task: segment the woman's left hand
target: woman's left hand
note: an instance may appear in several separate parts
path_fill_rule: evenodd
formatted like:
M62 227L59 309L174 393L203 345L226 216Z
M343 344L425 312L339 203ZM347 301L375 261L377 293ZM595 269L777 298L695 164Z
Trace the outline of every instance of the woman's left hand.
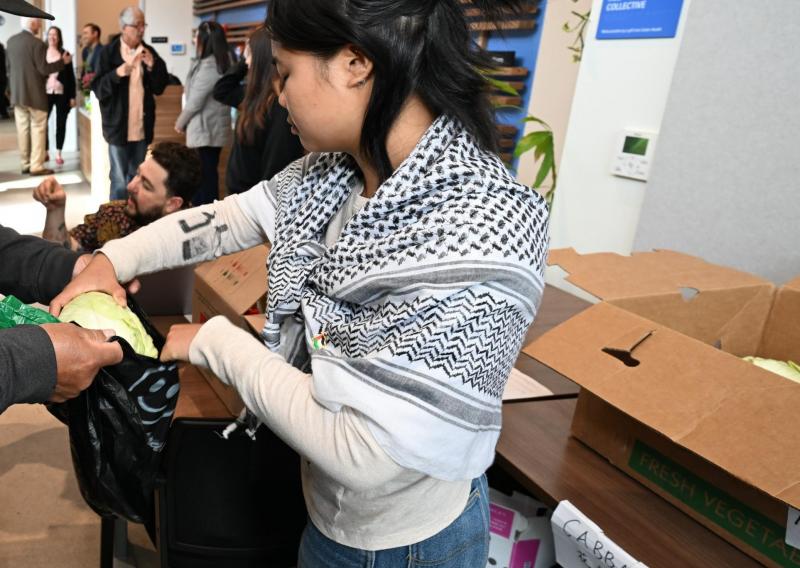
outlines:
M76 101L73 97L69 102L71 108L74 108L76 105Z
M179 134L184 134L184 130L182 130L177 124L174 126L174 130Z
M161 352L160 359L163 362L176 360L181 361L189 361L189 350L192 342L202 326L202 324L176 324L171 327L166 339L166 342Z

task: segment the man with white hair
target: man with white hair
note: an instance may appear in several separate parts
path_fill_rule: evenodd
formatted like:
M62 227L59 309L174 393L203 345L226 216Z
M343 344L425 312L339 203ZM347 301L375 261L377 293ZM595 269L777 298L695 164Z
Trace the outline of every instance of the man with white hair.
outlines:
M48 64L46 58L47 46L39 37L42 24L40 18L28 17L21 17L23 31L8 39L7 54L10 70L11 103L14 109L23 174L38 175L51 175L53 171L44 168L46 148L46 134L48 110L48 100L46 92L46 81L49 74L60 71L65 65L71 64L71 54L65 51L62 59Z
M136 174L137 169L144 159L148 145L152 142L156 108L154 96L162 94L168 83L168 75L165 63L152 47L142 41L146 25L143 11L134 6L129 6L122 11L120 17L121 35L104 48L100 56L92 87L100 103L104 139L109 143L111 193L110 200L125 199L127 185Z

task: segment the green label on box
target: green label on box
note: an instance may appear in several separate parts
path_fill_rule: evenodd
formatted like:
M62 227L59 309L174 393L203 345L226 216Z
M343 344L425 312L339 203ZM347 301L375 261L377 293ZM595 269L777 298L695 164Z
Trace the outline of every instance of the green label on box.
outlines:
M741 541L781 566L790 567L800 567L800 550L785 543L785 528L745 505L730 495L707 482L645 444L637 440L634 445L628 464L631 469L655 484L666 492Z

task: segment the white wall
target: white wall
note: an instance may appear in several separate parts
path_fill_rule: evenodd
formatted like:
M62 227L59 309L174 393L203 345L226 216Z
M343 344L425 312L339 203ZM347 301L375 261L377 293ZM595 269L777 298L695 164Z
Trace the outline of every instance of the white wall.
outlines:
M583 13L591 9L592 0L580 0L566 2L562 0L549 0L541 23L542 32L527 114L544 120L553 130L555 160L557 173L561 172L560 164L580 63L573 60L573 53L569 48L574 42L576 34L572 32L565 32L563 27L566 22L574 25L577 19L572 12ZM532 151L521 158L518 165L518 180L530 187L535 179L541 162L534 159ZM525 128L525 134L542 129L539 124L531 122ZM549 189L551 184L549 175L542 185L542 189Z
M191 59L194 53L192 42L192 30L198 26L200 21L193 16L192 0L140 0L148 25L145 37L146 42L151 43L151 38L155 36L167 36L169 43L152 44L154 48L165 61L168 71L184 82L188 73ZM181 56L170 54L170 44L181 43L186 45L186 54Z
M605 40L595 39L602 0L593 0L592 17L586 35L586 44L580 68L566 136L551 222L552 248L575 247L579 252L610 251L628 254L631 250L646 187L644 183L610 175L610 166L620 131L630 129L659 132L675 66L690 0L685 0L676 37L667 39ZM547 275L550 281L559 285L558 273L552 271ZM658 146L654 160L658 160Z
M20 21L20 17L18 16L6 13L1 13L4 20L3 25L0 25L0 41L5 46L7 46L9 38L21 31Z

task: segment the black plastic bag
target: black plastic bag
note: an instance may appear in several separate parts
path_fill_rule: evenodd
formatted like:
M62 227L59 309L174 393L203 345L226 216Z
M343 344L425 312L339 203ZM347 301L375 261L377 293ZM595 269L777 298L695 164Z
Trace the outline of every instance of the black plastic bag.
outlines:
M92 509L102 516L114 515L151 526L154 518L153 491L163 448L168 436L171 421L177 401L179 388L177 363L164 364L157 360L137 354L123 338L113 337L123 348L123 359L119 364L102 368L92 385L73 400L47 406L51 413L68 426L73 463L81 494ZM130 298L129 307L139 317L160 353L165 340Z

